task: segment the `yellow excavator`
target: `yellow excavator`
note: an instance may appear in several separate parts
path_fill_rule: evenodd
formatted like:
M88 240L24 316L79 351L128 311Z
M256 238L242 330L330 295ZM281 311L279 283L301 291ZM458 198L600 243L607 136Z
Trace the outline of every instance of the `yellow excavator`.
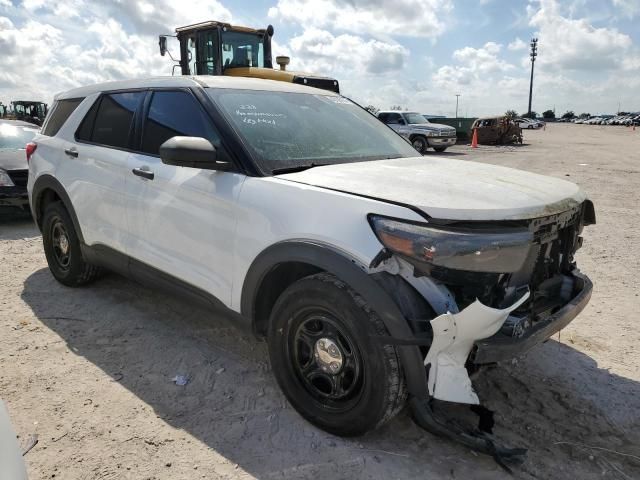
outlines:
M175 32L180 46L180 60L173 59L167 47L167 39L170 35L159 35L160 54L164 56L168 53L171 59L178 63L173 68L179 67L182 75L222 75L261 78L295 83L332 91L339 93L339 84L336 79L307 73L288 71L286 67L290 60L287 56L276 56L276 63L280 66L279 70L273 68L271 41L274 31L271 25L264 29L256 29L214 21L200 23L177 28Z

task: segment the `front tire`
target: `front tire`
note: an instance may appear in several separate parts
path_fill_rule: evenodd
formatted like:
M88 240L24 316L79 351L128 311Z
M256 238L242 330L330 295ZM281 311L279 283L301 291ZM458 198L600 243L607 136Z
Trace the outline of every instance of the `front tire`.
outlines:
M448 147L434 147L434 150L439 153L445 152L446 151Z
M42 226L44 251L51 272L55 279L66 286L75 287L89 283L95 279L99 273L99 268L85 262L82 256L79 239L69 215L62 203L54 202L47 205L44 212Z
M333 275L322 273L303 278L292 285L278 298L271 314L268 332L269 351L272 368L278 384L293 407L307 420L322 429L336 435L347 436L360 435L385 423L401 410L406 400L406 388L396 348L378 343L370 337L388 334L383 322L358 294Z
M422 154L426 153L428 147L428 143L425 137L421 136L417 135L419 136L416 136L411 139L412 145L420 154Z

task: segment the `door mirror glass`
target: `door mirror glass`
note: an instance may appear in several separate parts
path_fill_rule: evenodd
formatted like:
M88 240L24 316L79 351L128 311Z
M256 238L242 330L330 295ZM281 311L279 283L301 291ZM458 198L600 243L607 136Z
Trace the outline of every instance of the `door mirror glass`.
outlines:
M228 162L218 161L216 149L209 140L201 137L196 137L174 136L163 143L160 147L160 155L162 162L168 165L206 169L226 171L232 170L232 165Z
M159 36L159 43L160 55L164 57L167 52L167 38L164 36Z

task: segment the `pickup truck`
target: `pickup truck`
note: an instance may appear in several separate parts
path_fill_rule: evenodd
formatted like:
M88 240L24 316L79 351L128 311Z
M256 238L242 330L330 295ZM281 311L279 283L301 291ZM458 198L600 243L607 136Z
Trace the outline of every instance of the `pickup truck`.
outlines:
M449 147L455 144L457 140L456 133L456 129L450 126L440 124L432 123L422 115L416 112L402 111L379 111L377 115L380 120L401 135L410 141L413 146L419 153L424 154L428 148L432 148L437 152L443 152Z

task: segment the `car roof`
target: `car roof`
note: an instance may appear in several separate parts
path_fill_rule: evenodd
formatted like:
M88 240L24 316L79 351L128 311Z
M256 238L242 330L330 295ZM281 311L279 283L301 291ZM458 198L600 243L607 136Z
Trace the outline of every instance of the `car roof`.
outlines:
M55 100L85 97L97 93L108 91L151 88L171 88L206 87L224 89L236 89L262 91L273 91L297 93L320 94L330 96L338 96L336 93L303 85L280 81L254 78L225 76L166 76L162 77L144 78L120 81L102 83L76 88L57 94Z
M18 120L0 119L0 124L7 124L19 127L26 127L38 130L40 127L32 123L22 121Z

